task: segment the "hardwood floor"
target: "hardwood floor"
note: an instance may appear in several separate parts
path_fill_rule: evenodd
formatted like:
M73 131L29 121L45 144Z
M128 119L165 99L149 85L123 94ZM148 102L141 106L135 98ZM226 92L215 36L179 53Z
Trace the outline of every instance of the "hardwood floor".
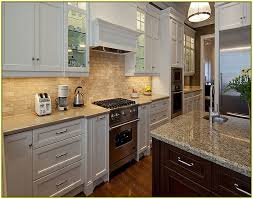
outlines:
M112 175L109 182L105 183L102 184L95 188L94 193L90 196L95 197L99 197L105 196L109 197L132 196L142 196L151 197L152 195L152 155L145 157L138 162L134 161L130 163L123 167ZM76 196L78 197L83 196L85 195L81 194L80 194Z

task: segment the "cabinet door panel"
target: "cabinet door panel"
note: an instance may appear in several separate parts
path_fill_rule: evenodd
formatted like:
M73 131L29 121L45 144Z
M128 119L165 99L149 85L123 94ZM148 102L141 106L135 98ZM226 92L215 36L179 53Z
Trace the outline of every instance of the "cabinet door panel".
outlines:
M152 41L152 50L153 48L152 57L152 71L153 73L157 73L159 72L160 60L160 40L156 39L153 38Z
M251 3L244 3L244 25L247 26L251 24Z
M35 10L34 3L27 3L5 2L3 8L3 66L3 70L16 71L33 71L34 69L33 59L34 55L34 44L35 40L34 35L34 20Z
M177 63L179 67L182 67L183 53L183 25L179 23L177 25L177 54L176 59L177 57Z
M237 28L242 26L243 21L242 17L244 16L244 12L243 3L236 2L234 3L229 3L224 5L219 8L219 29L221 30L225 30L230 29Z
M185 178L181 175L167 168L162 166L161 168L160 177L160 196L173 197L189 197L212 196L212 192L203 187L186 178Z
M158 19L154 17L153 16L152 23L152 32L153 30L152 37L155 39L159 39L159 19Z
M109 139L108 135L109 137L108 127L107 129L108 121L107 123L108 118L105 116L100 116L93 119L93 130L92 134L93 138L93 176L94 180L98 179L99 178L105 174L108 170L108 163Z
M29 132L25 132L7 136L4 139L6 172L7 188L7 196L32 196L32 158L32 131L27 131Z
M146 35L145 38L145 71L147 72L151 72L152 70L152 55L153 57L152 50L152 38Z
M43 71L62 71L64 59L63 60L64 49L63 34L64 36L63 25L63 3L38 3L36 9L37 10L36 21L38 24L36 27L37 44L35 49L36 51L36 70Z
M148 123L147 118L147 106L142 106L140 107L139 108L139 116L140 120L138 124L138 149L140 153L146 150L147 148L147 144L148 140L147 135L148 132L146 131L148 130L147 127Z
M152 23L152 19L153 17L148 14L145 14L145 32L146 36L152 37L152 30L153 32L152 28L153 30Z

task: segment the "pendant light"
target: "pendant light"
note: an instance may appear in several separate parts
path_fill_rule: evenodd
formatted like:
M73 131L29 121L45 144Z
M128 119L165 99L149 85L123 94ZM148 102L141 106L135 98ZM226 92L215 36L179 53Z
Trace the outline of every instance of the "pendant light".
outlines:
M191 2L188 12L188 20L191 22L200 22L205 20L209 18L211 14L211 10L210 6L208 2Z

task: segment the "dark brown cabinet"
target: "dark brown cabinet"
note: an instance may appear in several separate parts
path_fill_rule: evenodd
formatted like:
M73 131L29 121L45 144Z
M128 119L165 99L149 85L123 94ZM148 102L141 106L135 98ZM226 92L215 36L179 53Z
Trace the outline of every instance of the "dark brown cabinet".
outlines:
M153 138L152 144L153 152L153 196L179 196L183 197L186 196L190 197L199 196L247 196L251 193L250 186L251 181L249 177L240 174L206 160L180 149L165 143Z

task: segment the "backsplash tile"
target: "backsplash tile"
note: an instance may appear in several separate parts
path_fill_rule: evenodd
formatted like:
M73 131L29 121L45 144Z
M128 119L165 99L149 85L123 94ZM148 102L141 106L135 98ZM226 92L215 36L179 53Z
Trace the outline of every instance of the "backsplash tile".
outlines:
M90 73L89 77L77 78L15 78L2 79L3 98L2 111L3 116L10 116L32 112L34 112L34 97L37 92L48 92L52 100L53 111L56 106L55 100L57 96L57 86L60 84L65 84L69 85L69 105L71 105L73 101L75 88L80 85L83 86L85 103L88 103L92 101L102 99L129 96L133 88L141 93L146 85L151 85L151 77L126 77L124 74L125 69L124 64L124 56L99 52L91 51L90 56Z

